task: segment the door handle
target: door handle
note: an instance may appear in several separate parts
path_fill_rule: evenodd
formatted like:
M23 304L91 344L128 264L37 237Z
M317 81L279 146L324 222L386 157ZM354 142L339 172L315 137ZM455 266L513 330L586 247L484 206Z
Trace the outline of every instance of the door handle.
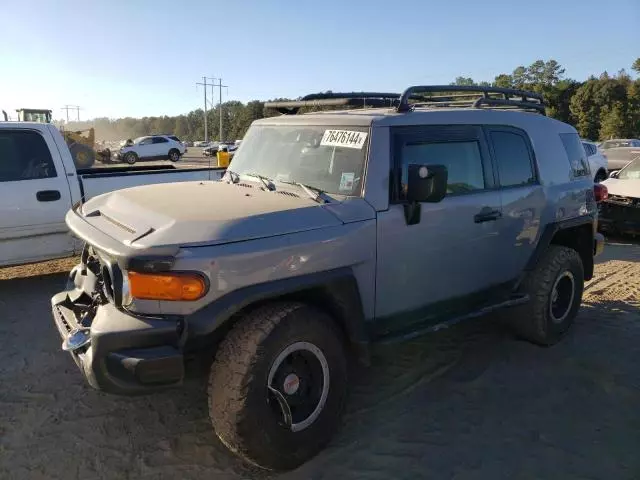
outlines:
M59 191L55 190L44 190L36 193L36 197L38 201L43 202L58 201L61 197L61 195Z
M486 208L487 209L482 209L479 213L474 216L474 223L480 223L490 221L494 221L502 217L501 211L497 210L493 210Z

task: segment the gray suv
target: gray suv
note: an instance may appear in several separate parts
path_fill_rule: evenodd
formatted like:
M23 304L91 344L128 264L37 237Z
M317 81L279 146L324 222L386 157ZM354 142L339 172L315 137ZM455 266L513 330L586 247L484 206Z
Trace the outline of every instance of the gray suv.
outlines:
M402 340L497 310L518 336L544 346L556 343L571 326L580 305L584 282L593 276L594 256L602 250L603 237L596 233L597 209L592 176L576 129L545 116L542 98L535 93L486 87L418 86L399 94L367 93L312 95L300 101L267 104L284 114L253 122L222 181L151 185L111 192L74 206L65 219L72 232L87 243L80 263L71 271L67 288L52 298L53 316L64 345L91 386L107 392L128 395L176 385L183 381L186 360L215 348L209 379L209 407L214 429L224 444L247 460L268 469L292 469L320 451L338 427L347 394L349 358L367 363L372 344ZM340 106L345 110L299 114L300 109Z

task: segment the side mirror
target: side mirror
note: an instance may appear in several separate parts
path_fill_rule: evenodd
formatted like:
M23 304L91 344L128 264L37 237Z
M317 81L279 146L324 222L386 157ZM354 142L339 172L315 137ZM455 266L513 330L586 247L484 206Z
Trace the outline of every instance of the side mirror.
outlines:
M423 202L436 203L441 201L446 195L448 176L448 172L446 166L442 165L428 165L410 164L408 167L408 173L406 199L410 202Z
M617 178L619 174L619 171L613 171L609 173L609 178Z
M405 218L407 225L412 225L420 222L421 202L438 203L446 196L448 177L448 172L446 166L442 165L429 165L409 164L406 191L406 197L407 201L404 205Z

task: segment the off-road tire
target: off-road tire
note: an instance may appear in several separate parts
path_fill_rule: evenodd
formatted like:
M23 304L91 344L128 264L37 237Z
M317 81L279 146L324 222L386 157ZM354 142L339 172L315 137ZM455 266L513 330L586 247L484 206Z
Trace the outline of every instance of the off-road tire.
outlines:
M86 169L91 167L95 163L96 155L95 151L87 145L79 143L73 143L69 148L72 158L77 169Z
M260 307L250 312L233 327L220 345L210 372L209 387L209 403L210 417L216 433L222 442L232 451L251 463L270 470L287 470L297 467L318 453L330 440L338 426L347 394L347 367L345 354L344 339L332 318L323 312L305 304L290 302L277 302ZM281 352L297 342L308 342L318 347L325 357L329 372L329 387L324 407L315 421L301 431L293 432L280 422L267 402L267 381L270 369Z
M518 337L543 346L549 346L557 343L572 325L581 303L584 285L584 270L580 255L574 250L564 246L551 245L536 267L523 282L521 292L529 294L530 299L528 303L510 311L509 322ZM573 278L573 296L565 317L560 321L554 321L551 312L552 293L557 280L567 275L567 271Z
M131 165L135 164L138 160L138 155L134 152L127 152L124 156L124 160L127 164Z
M168 153L168 157L167 158L174 163L180 160L180 154L179 150L175 149L171 149Z

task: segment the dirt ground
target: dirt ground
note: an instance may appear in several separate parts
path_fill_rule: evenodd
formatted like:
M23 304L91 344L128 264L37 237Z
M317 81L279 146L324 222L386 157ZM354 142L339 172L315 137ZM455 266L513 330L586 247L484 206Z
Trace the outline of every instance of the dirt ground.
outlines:
M617 241L609 244L584 295L584 305L570 334L556 347L544 349L516 340L489 320L471 322L407 343L376 349L372 368L359 370L351 381L351 397L343 426L327 449L298 470L274 477L286 479L404 478L465 479L640 479L640 245ZM62 261L0 272L0 339L0 479L100 478L197 479L269 478L266 473L249 468L223 449L209 425L204 384L192 378L182 388L146 397L126 398L105 395L86 387L71 358L60 350L60 340L49 314L49 297L64 285L65 273L70 262Z

